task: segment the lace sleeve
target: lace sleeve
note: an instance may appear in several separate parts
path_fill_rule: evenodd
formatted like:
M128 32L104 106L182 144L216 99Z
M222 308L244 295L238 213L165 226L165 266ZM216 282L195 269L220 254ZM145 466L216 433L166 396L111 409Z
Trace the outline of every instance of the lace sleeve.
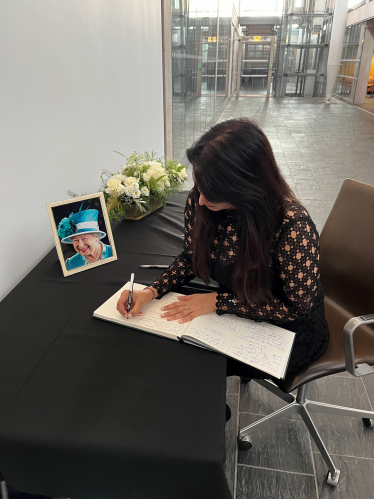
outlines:
M184 245L182 251L170 266L162 275L159 279L151 284L153 288L157 289L158 295L161 296L187 283L194 278L192 256L193 252L192 247L192 238L194 223L194 203L191 192L188 196L185 209L185 222Z
M293 320L308 314L316 299L320 271L319 260L319 249L318 234L313 223L308 219L300 219L287 224L279 234L275 250L275 271L280 277L282 284L284 300L275 298L263 303L255 304L242 303L238 301L234 293L222 293L217 296L217 314L233 313L239 316L258 321L268 321L275 324Z

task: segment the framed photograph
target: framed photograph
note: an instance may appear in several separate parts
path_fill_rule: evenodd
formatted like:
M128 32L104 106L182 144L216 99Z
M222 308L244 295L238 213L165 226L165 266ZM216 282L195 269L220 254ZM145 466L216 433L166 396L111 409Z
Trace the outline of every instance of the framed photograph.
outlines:
M62 268L64 277L117 260L117 256L103 193L98 193L74 198L64 201L46 204L54 236L55 243L58 255Z

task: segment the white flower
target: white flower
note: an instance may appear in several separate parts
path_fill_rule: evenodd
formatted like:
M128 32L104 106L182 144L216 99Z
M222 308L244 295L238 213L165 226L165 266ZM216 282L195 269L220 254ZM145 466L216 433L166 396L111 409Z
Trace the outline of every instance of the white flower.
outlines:
M164 183L165 187L170 187L170 183L169 180L166 180Z
M118 197L122 195L125 191L125 188L117 178L112 177L108 180L107 184L107 188L105 190L106 193L113 197Z
M149 191L148 187L145 186L141 188L141 192L143 196L148 197L149 195Z
M120 173L118 173L114 175L110 178L115 179L119 180L118 181L123 183L126 178L126 176Z
M132 197L136 197L135 194L135 192L139 192L139 196L140 195L139 186L138 182L134 182L129 185L126 185L125 187L125 191L126 195Z
M178 178L181 183L184 179L188 178L187 177L187 174L185 168L182 169L182 170L178 172Z
M138 183L138 179L134 177L125 177L124 182L125 185L128 186L129 186L136 183L137 185Z
M137 189L134 189L133 194L133 198L137 199L138 198L139 198L141 193L140 192L139 188L135 188Z
M143 173L143 179L146 183L147 182L149 181L151 177L151 172L150 174L149 170Z
M156 179L162 176L165 176L166 181L167 179L166 172L161 163L150 161L143 164L149 167L147 171L143 173L143 178L145 182L147 182L152 178ZM164 179L160 179L159 184L162 180Z

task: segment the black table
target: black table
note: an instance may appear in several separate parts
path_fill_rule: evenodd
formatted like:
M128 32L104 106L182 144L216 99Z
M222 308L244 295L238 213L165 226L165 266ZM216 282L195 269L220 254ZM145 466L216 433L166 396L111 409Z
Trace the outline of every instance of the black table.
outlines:
M137 223L123 222L114 226L113 233L118 255L118 261L64 278L54 248L0 304L0 469L7 482L21 491L45 495L89 499L101 497L117 499L227 499L231 497L223 469L225 454L225 383L226 361L224 357L204 350L92 318L93 311L120 288L134 270L137 282L148 284L159 276L159 271L137 269L141 263L170 263L183 246L183 210L186 194L173 195L167 206Z

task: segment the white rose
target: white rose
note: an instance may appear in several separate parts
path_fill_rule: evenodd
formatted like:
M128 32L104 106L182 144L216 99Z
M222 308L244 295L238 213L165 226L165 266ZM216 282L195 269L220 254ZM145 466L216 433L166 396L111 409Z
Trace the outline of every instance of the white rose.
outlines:
M150 162L145 162L144 164L145 166L149 166L151 168L156 168L160 167L163 168L161 163L153 161L148 161Z
M112 177L108 180L107 185L107 189L106 187L105 192L112 196L117 197L121 195L125 192L125 188L117 178Z
M147 172L143 173L143 179L146 183L147 182L150 180L151 176L151 175L148 170Z
M119 181L120 182L124 182L124 181L126 177L126 176L120 173L118 173L114 175L111 178L111 179L115 179Z
M127 186L129 186L133 184L138 183L138 179L134 177L126 177L124 181L124 184Z
M141 192L143 196L148 197L149 195L149 189L145 186L141 188Z

